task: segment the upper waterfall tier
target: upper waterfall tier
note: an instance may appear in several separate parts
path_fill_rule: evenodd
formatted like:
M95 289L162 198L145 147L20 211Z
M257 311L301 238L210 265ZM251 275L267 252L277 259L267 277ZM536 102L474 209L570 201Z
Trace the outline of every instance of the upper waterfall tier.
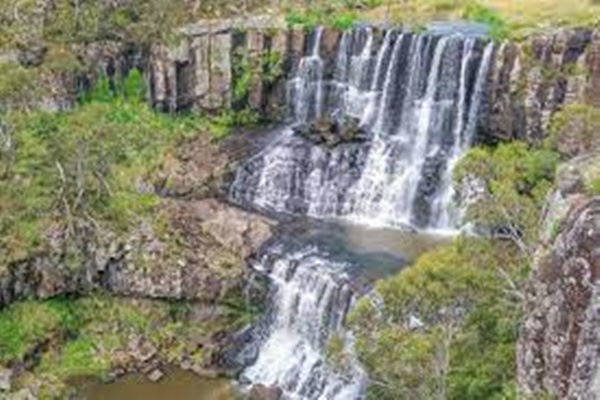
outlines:
M337 42L335 62L328 64L322 56L322 32L319 28L311 35L305 57L299 62L294 78L288 82L288 106L295 124L307 124L325 119L335 120L342 126L351 118L366 135L368 140L348 140L334 146L318 145L290 129L284 131L276 141L239 170L231 191L233 200L272 210L322 217L342 217L366 224L384 226L410 225L435 229L452 229L457 226L460 213L453 201L452 167L471 142L479 120L479 110L486 89L488 70L494 50L493 44L473 37L420 35L391 30L381 36L369 27L346 31Z

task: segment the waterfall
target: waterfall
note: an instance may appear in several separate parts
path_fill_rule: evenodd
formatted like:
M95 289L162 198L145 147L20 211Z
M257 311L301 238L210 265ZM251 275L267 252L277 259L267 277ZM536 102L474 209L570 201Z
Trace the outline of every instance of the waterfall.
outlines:
M311 38L312 44L308 55L300 60L296 77L291 80L288 87L288 101L292 110L293 117L298 121L306 122L323 116L323 61L319 54L323 29L321 28L316 28Z
M259 350L259 354L255 363L243 372L242 381L257 382L269 385L275 385L284 390L287 399L310 400L314 399L337 400L361 399L367 377L353 360L340 372L334 372L324 359L325 349L328 340L333 333L340 332L353 295L345 270L348 266L341 262L333 261L313 246L302 249L286 253L276 250L265 256L258 268L270 270L270 276L273 283L271 306L267 315L269 323Z
M369 26L345 31L339 39L336 56L329 61L322 58L323 29L317 29L310 35L306 52L288 86L288 106L294 125L285 127L274 141L238 169L229 195L233 201L271 211L324 218L342 218L366 225L398 227L407 225L434 230L453 230L460 226L461 211L453 203L452 169L473 141L479 119L480 106L485 97L488 72L495 46L484 39L457 35L447 36L408 33L392 29L382 33ZM242 374L242 382L275 385L284 390L286 399L329 400L362 399L367 378L352 356L343 371L333 370L324 358L326 344L333 334L342 332L346 314L356 293L351 283L350 266L313 246L300 249L270 249L256 267L268 273L272 283L270 305L263 322L257 358ZM324 118L343 126L349 120L364 133L359 140L354 138L332 146L320 143L298 128Z
M235 201L274 211L308 215L320 218L343 218L369 225L396 227L408 225L439 230L453 230L460 226L460 214L453 202L452 170L457 161L470 145L479 119L479 106L485 94L488 71L495 46L481 38L461 36L438 36L389 30L381 37L373 28L363 27L344 32L339 40L331 72L327 72L320 50L324 30L316 29L311 36L306 56L299 63L296 74L289 84L288 97L291 116L296 123L307 123L323 116L340 121L355 119L371 138L365 142L349 142L330 147L316 144L292 132L292 128L284 129L279 140L240 168L231 190L231 198Z

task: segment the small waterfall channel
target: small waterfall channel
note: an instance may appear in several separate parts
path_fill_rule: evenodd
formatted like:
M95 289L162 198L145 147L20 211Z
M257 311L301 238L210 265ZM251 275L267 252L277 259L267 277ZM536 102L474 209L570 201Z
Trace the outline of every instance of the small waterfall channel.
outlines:
M411 227L426 231L455 231L460 225L461 210L455 205L451 169L473 142L486 90L488 72L494 53L494 44L480 37L458 35L442 36L409 33L393 29L382 32L368 26L345 31L338 41L335 59L326 61L321 54L324 31L317 28L310 37L305 53L288 85L288 105L292 125L283 128L270 145L239 168L230 191L231 201L270 212L296 215L323 220L346 220L358 225L398 229ZM327 343L334 333L343 334L351 342L343 328L347 313L358 296L365 294L365 285L357 285L356 271L369 268L376 261L358 258L343 259L317 242L294 247L275 245L266 250L255 268L268 274L272 284L268 310L263 320L260 338L254 344L257 355L242 374L241 381L250 384L276 385L282 389L286 399L350 400L363 398L368 379L356 361L342 371L333 371L324 358ZM316 143L297 133L294 127L324 118L334 121L354 120L366 137L329 146Z

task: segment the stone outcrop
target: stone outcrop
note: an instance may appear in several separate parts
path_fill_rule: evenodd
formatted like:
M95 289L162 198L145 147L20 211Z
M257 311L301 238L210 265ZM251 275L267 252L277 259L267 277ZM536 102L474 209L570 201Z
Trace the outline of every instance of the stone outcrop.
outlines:
M594 158L586 157L574 161L561 168L559 172L557 189L551 194L545 216L545 228L542 233L542 242L535 258L534 272L526 292L525 313L518 345L518 368L519 386L524 396L535 396L544 393L560 399L591 399L600 398L600 336L598 330L600 323L600 197L589 199L586 195L586 175Z
M106 271L100 272L104 287L111 293L132 297L144 297L191 300L212 303L223 299L236 290L242 291L246 275L245 260L270 238L272 223L264 218L224 204L212 199L199 201L183 202L175 201L168 205L165 212L169 215L171 230L165 235L156 235L155 230L148 226L142 227L126 246L126 251L120 258L108 263Z
M151 179L154 190L162 197L191 200L198 200L213 197L223 198L227 197L228 185L234 174L236 167L244 160L263 148L264 141L268 139L268 128L261 127L260 132L250 129L238 130L228 137L217 142L212 141L208 133L200 135L179 145L174 151L166 156L161 168Z
M484 142L493 142L502 140L521 139L538 144L547 136L553 115L567 105L574 104L584 104L595 107L600 107L600 32L589 29L570 29L532 36L519 43L513 42L505 42L497 49L492 67L490 71L489 86L488 109L478 139Z
M162 212L166 218L164 232L157 231L157 227L149 223L143 223L125 240L115 239L106 245L90 249L90 256L80 268L66 267L60 254L42 254L11 266L0 275L0 308L16 301L29 298L48 298L67 293L85 293L91 290L101 289L113 294L124 296L198 301L212 303L222 300L235 291L244 289L249 278L245 263L271 236L273 223L267 219L211 199L196 201L166 201Z

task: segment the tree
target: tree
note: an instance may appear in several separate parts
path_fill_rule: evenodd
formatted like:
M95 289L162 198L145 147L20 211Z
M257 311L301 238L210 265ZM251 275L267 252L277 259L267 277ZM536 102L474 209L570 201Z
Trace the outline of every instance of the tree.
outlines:
M478 398L476 394L486 393L492 396L507 390L514 378L514 351L507 355L505 350L516 342L516 329L512 330L518 320L519 300L512 296L494 264L509 261L515 263L506 247L485 241L460 239L456 243L438 249L424 255L412 266L390 279L379 283L374 294L361 300L351 314L350 323L356 335L357 353L373 379L370 391L372 398L417 399ZM486 356L481 362L473 361L469 346L477 345ZM521 275L517 263L506 268L515 280ZM496 363L505 368L505 375L498 375L493 367ZM464 397L463 389L467 386L472 386L473 397ZM481 382L486 382L487 387L482 387Z
M457 186L464 186L471 182L477 182L483 186L484 193L474 199L463 199L467 203L466 222L489 229L493 236L510 240L516 244L528 260L532 257L533 249L538 233L540 213L552 184L559 159L558 153L543 149L531 149L525 142L510 142L493 149L480 147L471 149L456 167L454 174Z

